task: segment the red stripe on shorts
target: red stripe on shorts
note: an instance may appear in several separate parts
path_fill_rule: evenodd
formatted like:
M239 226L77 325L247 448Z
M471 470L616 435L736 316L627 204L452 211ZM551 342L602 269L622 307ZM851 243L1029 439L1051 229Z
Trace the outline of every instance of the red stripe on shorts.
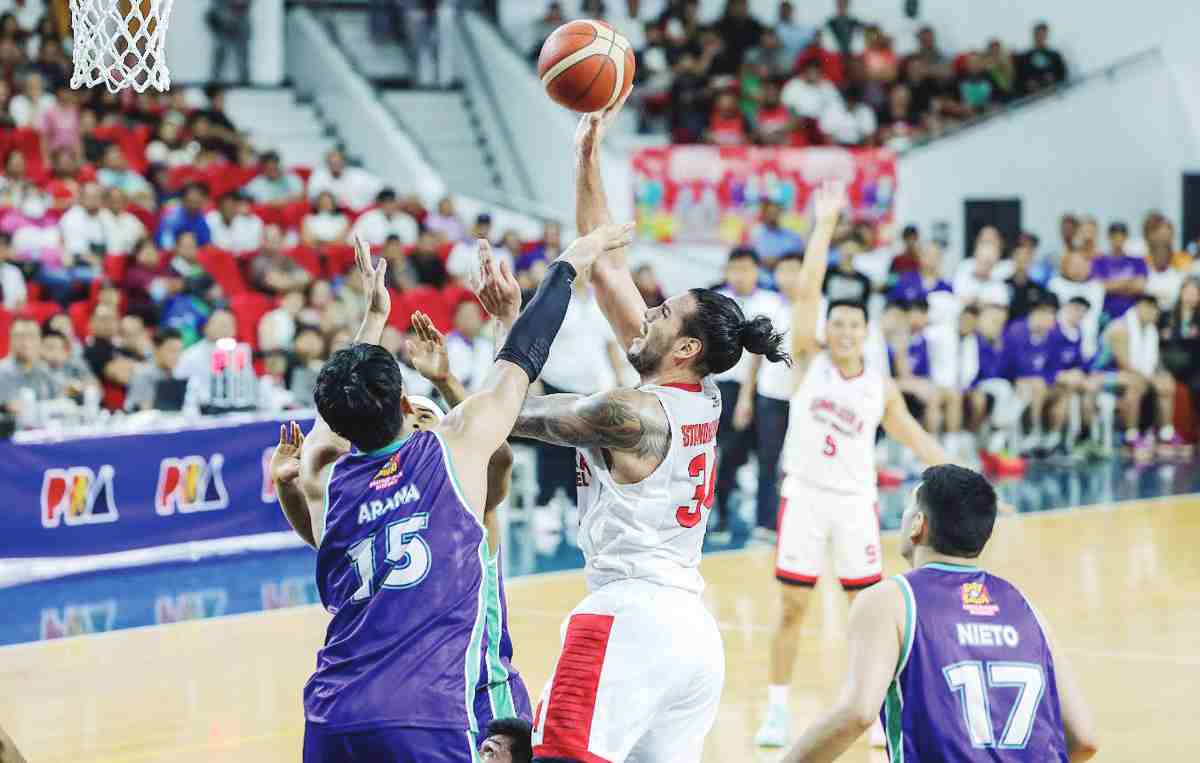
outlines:
M864 587L879 582L882 578L882 574L875 574L866 577L851 579L839 578L840 582L843 587Z
M614 619L612 615L590 614L577 614L570 617L563 645L553 678L545 719L542 743L534 748L534 754L539 757L560 757L577 759L583 763L610 763L604 759L587 752L601 673Z

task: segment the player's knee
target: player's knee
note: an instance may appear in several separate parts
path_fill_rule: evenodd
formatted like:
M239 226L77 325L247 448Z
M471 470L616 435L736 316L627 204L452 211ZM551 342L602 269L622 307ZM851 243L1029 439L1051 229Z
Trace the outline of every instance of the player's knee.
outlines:
M798 626L801 622L806 608L809 588L804 587L799 590L785 589L781 601L780 623L784 629Z
M1168 374L1157 374L1153 381L1155 389L1158 395L1163 396L1173 396L1175 392L1175 380Z

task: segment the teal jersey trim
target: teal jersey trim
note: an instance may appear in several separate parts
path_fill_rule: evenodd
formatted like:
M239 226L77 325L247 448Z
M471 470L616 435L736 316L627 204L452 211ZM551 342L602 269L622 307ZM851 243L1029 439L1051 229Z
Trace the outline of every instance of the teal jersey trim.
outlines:
M479 586L477 598L477 612L466 654L464 672L464 700L471 733L479 733L478 723L474 711L474 696L479 681L483 647L483 641L487 609L486 601L487 597L487 535L485 530L479 543L477 554L480 566L481 582Z
M948 563L936 562L923 565L927 568L948 572L965 573L980 572L981 568L971 565L963 565Z
M905 616L904 637L894 678L889 687L884 703L885 731L889 761L893 763L904 763L903 731L903 694L900 684L900 679L910 657L915 636L916 618L916 604L914 595L908 582L901 574L892 577L901 590L905 604Z
M341 461L341 456L329 465L329 472L325 482L324 495L324 502L321 519L320 537L316 539L318 550L326 533L330 503L330 487L337 464Z
M515 705L509 681L510 675L500 656L500 643L502 635L502 602L500 596L498 555L489 558L487 562L487 594L486 625L488 641L487 657L488 675L488 683L487 690L493 718L507 718L516 716Z
M376 457L390 455L394 453L402 447L412 436L414 432L409 432L408 434L388 445L376 450L363 452L361 454L368 457Z

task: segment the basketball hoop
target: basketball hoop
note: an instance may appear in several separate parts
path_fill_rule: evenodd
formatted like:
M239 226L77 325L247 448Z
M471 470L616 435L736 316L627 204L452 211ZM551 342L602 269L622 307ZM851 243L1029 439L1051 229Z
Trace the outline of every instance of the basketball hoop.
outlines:
M128 87L140 93L152 87L163 93L170 88L170 75L166 64L165 43L169 17L174 0L70 0L74 43L73 53L74 65L71 87L76 89L104 84L113 93Z

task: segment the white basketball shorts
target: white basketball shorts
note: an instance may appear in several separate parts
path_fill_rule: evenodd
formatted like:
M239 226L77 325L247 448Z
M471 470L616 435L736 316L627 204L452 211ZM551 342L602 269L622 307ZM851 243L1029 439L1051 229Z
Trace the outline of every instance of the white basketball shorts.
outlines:
M777 530L776 576L782 583L814 586L825 566L825 554L832 541L834 569L844 590L858 590L869 586L881 580L882 573L877 496L840 495L806 483L793 476L786 476L782 484Z

